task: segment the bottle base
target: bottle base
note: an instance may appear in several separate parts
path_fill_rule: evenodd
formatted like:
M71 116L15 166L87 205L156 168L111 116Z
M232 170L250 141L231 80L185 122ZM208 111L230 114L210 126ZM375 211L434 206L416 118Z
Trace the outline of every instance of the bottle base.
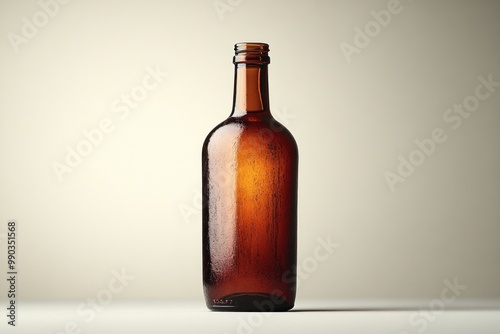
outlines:
M287 302L283 299L275 295L260 293L234 293L215 300L207 301L207 306L211 311L234 312L283 312L292 309L294 305Z

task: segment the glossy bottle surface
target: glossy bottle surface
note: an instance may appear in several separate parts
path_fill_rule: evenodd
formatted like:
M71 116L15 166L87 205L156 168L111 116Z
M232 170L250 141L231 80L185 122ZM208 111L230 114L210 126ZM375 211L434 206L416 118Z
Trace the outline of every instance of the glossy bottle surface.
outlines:
M203 281L207 307L213 310L230 311L285 311L293 307L295 298L297 243L297 195L298 151L294 138L287 129L273 118L270 112L267 83L268 45L260 43L241 43L236 45L235 68L235 88L232 113L227 119L210 132L204 143L202 151L203 206Z

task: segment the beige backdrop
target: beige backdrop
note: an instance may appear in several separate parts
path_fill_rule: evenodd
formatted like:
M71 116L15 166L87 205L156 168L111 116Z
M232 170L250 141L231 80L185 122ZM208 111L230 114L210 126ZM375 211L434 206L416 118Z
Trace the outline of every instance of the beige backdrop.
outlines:
M299 298L437 298L449 284L454 284L458 298L500 298L500 1L267 1L263 0L127 1L0 0L0 14L0 262L6 273L5 227L11 218L18 222L19 299L81 299L103 295L106 288L117 298L202 298L201 278L200 151L205 135L230 113L233 83L233 44L242 41L262 41L271 44L270 87L272 112L295 134L300 149L299 240Z

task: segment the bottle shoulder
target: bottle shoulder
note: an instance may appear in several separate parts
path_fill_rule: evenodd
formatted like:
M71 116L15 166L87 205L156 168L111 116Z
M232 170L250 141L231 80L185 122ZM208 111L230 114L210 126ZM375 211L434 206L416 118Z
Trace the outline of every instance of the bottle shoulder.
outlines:
M243 117L229 117L214 128L207 136L203 144L202 152L204 156L207 154L223 154L234 150L257 153L270 152L281 152L293 159L298 159L298 146L293 136L288 129L272 117L251 118Z
M283 138L283 139L287 138L291 139L295 144L295 139L288 129L271 115L267 114L268 115L249 115L234 117L230 116L212 129L207 136L205 141L214 136L224 135L227 139L240 137L244 133L248 135L256 134L262 136L271 136L276 139Z

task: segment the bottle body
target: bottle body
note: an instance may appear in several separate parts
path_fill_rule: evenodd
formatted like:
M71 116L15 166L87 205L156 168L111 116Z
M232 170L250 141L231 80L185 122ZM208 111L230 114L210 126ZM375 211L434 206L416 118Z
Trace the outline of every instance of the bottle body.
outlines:
M236 64L235 97L231 116L211 131L205 140L202 150L203 236L203 281L206 304L209 309L220 311L286 311L294 306L296 286L298 149L295 140L289 131L272 117L267 103L267 64Z
M295 141L289 132L273 119L267 116L252 115L230 118L212 132L204 143L202 156L203 164L203 269L205 296L208 307L216 310L269 311L278 311L292 308L295 300L297 243L297 185L298 153ZM280 131L271 130L272 126Z

